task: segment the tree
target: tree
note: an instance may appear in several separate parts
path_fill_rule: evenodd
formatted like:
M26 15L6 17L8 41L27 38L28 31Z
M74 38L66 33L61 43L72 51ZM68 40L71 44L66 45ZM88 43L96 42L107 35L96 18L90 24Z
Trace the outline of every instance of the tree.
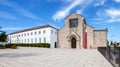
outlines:
M110 43L110 46L114 45L113 44L112 40Z
M0 25L0 33L2 28Z
M0 42L6 42L7 38L7 36L6 32L5 32L1 30L0 31ZM0 29L2 28L1 26Z

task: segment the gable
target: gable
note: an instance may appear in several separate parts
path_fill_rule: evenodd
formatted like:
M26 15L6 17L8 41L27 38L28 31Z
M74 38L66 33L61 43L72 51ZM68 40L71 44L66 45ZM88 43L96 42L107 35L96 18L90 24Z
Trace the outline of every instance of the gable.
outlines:
M72 13L65 18L65 23L69 22L71 19L78 19L78 21L82 21L86 24L85 18L79 14L75 13Z
M72 13L68 15L64 20L72 18L84 17L79 14L75 13Z

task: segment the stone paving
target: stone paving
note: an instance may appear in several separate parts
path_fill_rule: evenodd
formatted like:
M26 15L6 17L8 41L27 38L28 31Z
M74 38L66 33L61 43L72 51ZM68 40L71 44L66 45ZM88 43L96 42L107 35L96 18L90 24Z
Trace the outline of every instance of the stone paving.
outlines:
M96 50L98 49L59 49L61 48L53 49L45 48L29 47L20 47L17 49L0 49L0 67L114 67Z

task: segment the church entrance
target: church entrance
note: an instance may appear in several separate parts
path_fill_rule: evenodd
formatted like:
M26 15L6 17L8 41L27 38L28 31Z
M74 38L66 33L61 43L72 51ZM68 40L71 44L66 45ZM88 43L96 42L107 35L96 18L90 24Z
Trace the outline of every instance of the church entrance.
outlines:
M73 37L71 40L71 48L76 48L76 38Z

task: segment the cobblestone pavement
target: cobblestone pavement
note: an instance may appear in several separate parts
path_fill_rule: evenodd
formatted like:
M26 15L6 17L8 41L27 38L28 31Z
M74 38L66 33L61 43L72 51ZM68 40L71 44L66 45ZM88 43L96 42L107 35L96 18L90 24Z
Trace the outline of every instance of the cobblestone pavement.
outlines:
M112 65L96 50L98 49L59 49L61 48L53 49L45 48L29 47L20 47L17 49L0 49L0 67L112 67Z

